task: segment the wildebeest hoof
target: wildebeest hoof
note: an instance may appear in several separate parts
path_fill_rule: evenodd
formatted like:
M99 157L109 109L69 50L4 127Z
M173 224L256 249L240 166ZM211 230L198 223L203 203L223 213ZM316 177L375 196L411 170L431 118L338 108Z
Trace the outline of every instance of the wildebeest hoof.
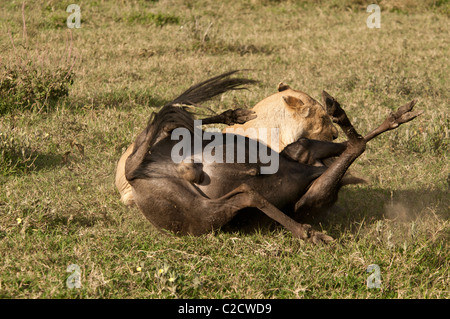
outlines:
M336 99L329 94L325 91L324 92L323 90L322 95L324 106L328 114L334 123L339 124L344 124L346 121L346 116L338 101L337 103Z
M387 118L386 123L388 125L389 129L393 129L404 123L408 122L415 118L423 113L423 111L418 111L412 112L412 110L414 106L417 102L417 100L413 100L399 108L398 109L395 113L393 113Z
M315 244L325 243L326 244L330 243L335 240L332 237L317 231L312 231L312 232L310 235L309 241L310 241Z
M296 228L295 226L295 229L291 230L293 234L295 237L303 240L307 240L308 239L311 228L311 226L307 224L298 224Z
M311 225L307 224L301 224L298 228L293 231L294 236L300 239L302 239L311 242L315 244L324 243L329 243L333 241L334 240L332 237L312 229Z

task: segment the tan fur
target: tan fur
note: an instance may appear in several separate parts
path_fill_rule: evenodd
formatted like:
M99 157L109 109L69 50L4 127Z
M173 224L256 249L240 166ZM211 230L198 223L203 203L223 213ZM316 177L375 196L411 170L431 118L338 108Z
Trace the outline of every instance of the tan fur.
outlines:
M278 92L264 99L255 105L252 110L256 112L257 118L249 121L244 124L238 124L230 126L223 131L234 130L240 128L245 130L252 128L268 128L267 138L256 136L256 138L265 143L270 147L279 152L283 150L286 146L302 137L327 141L332 141L337 136L338 132L321 104L303 92L291 89L289 86L283 83L279 83L278 88ZM134 144L131 144L127 149L120 159L117 166L115 184L121 195L121 200L125 205L130 206L134 204L133 193L132 188L125 178L125 161L133 150ZM270 128L279 128L279 147L271 146ZM189 169L191 167L180 167L180 173L188 179L192 178L196 179L195 170ZM239 130L234 132L239 135Z
M252 110L256 112L257 118L249 121L244 124L240 124L232 125L223 131L232 133L235 129L241 129L246 130L252 128L256 129L261 128L268 128L267 137L258 135L257 139L262 141L275 150L279 152L283 150L286 146L302 137L313 139L328 141L332 141L337 136L338 132L321 104L305 93L300 91L294 90L284 83L279 83L278 88L279 92L272 95L264 99L254 106ZM279 146L272 145L271 141L270 128L279 128ZM236 135L241 133L239 131L235 131ZM241 134L250 137L250 134Z
M133 191L131 186L126 179L125 174L125 164L126 160L133 151L134 143L132 143L123 154L119 160L116 169L115 184L118 190L121 195L121 200L126 206L130 206L134 204Z

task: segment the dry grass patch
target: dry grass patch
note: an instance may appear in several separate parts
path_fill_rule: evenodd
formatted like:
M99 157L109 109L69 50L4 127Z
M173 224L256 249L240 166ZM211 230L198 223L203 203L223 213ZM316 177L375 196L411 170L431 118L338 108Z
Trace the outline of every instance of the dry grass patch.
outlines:
M448 116L449 42L447 34L448 1L409 1L381 2L382 25L380 29L367 29L366 3L358 0L338 1L227 1L221 2L176 0L119 2L113 1L82 3L82 27L69 32L63 24L67 2L39 1L25 6L27 43L23 37L22 2L0 3L3 14L0 21L1 68L9 70L27 60L16 59L28 54L34 70L41 72L44 92L50 92L52 80L60 83L69 69L73 83L55 104L36 103L27 109L13 107L7 94L0 97L7 110L0 118L0 294L2 298L448 298L449 180ZM375 139L353 166L354 171L368 179L370 184L346 188L340 194L338 209L314 220L314 226L335 237L337 242L330 246L315 246L296 240L281 228L253 233L219 231L200 237L174 237L157 232L137 209L127 209L120 202L114 183L115 164L126 147L146 123L150 113L194 83L233 69L252 69L245 74L262 82L248 91L231 92L204 105L218 112L231 107L249 107L276 91L276 85L282 81L319 99L324 88L339 100L360 132L364 134L381 122L390 111L414 98L418 99L417 108L426 111L421 117L396 131ZM370 264L380 265L382 285L380 289L367 289L367 268ZM69 264L80 265L82 288L68 290L66 282ZM67 53L71 44L76 63L67 63ZM17 76L37 81L38 77L30 71ZM15 54L9 33L19 54Z

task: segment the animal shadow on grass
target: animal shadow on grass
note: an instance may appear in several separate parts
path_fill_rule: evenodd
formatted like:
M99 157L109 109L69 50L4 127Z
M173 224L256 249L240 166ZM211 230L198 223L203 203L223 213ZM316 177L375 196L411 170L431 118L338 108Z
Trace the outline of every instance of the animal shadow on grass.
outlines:
M2 166L3 175L20 175L35 171L39 171L48 168L58 167L64 163L64 155L48 153L41 153L36 150L29 147L21 146L18 148L14 147L8 149L0 150L3 157L1 162Z
M44 153L38 153L33 163L31 170L36 171L37 171L48 168L53 168L58 167L64 164L65 156L60 154Z
M336 204L330 208L317 211L312 210L302 211L297 216L291 215L298 222L312 225L313 229L326 230L328 234L336 239L346 232L357 233L361 223L369 224L381 220L387 219L402 222L413 221L420 217L427 208L432 208L440 219L445 220L450 219L450 212L448 208L450 204L450 189L441 189L437 190L419 189L401 190L389 189L352 187L342 189L339 194L339 198ZM258 210L249 208L243 210L232 220L226 225L221 228L223 232L240 232L244 234L251 234L256 232L266 234L278 228L282 228Z

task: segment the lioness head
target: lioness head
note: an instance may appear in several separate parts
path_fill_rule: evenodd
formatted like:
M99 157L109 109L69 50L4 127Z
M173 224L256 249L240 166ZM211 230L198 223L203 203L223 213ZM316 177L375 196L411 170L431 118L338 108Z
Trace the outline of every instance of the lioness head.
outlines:
M279 92L286 108L286 113L284 117L285 124L282 130L286 131L287 129L292 134L293 142L300 137L304 137L317 140L332 141L338 137L338 132L324 108L320 103L306 94L300 91L293 90L285 84L279 83ZM292 142L290 141L286 141L286 145Z
M241 128L245 130L252 128L278 129L279 140L276 146L272 143L273 139L269 130L266 136L258 136L257 139L263 142L278 152L282 151L286 146L302 137L326 141L331 141L338 137L338 132L322 105L310 96L303 92L291 89L288 85L281 83L278 86L278 92L264 99L255 105L253 109L257 114L257 118L240 125L241 124L233 125L225 131L232 133L234 129L237 134L241 134L238 130Z

